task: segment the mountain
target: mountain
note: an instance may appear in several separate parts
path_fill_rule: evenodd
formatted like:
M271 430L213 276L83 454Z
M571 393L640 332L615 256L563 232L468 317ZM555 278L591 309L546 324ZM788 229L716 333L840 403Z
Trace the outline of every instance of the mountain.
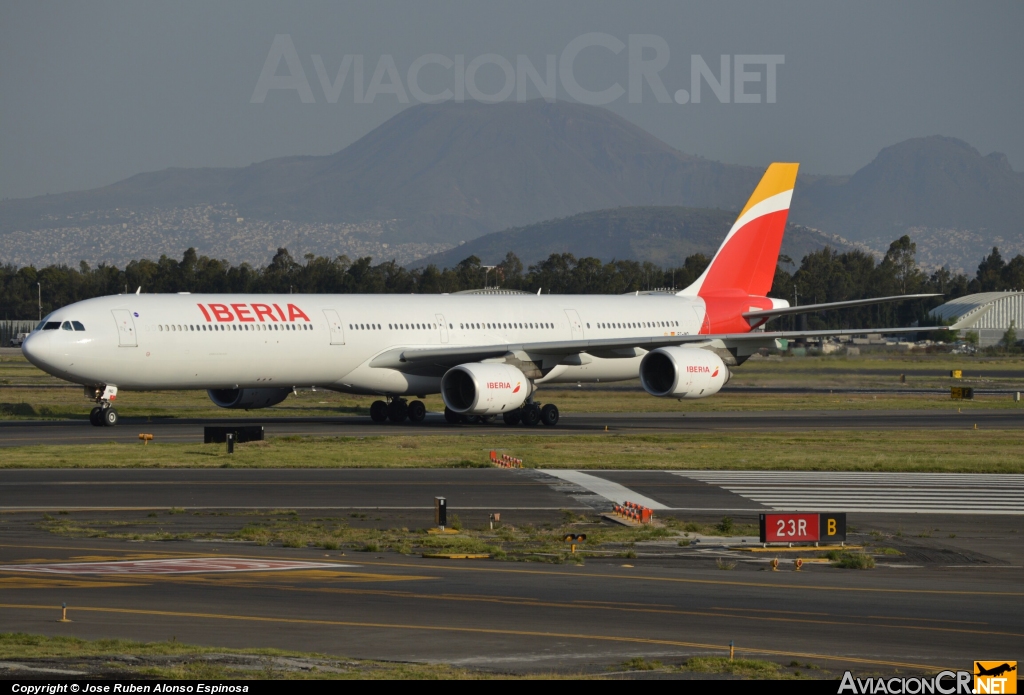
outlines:
M687 256L698 253L712 257L736 218L736 213L715 209L679 207L624 207L584 213L486 235L447 251L429 256L411 265L418 267L433 264L440 268L453 267L460 261L472 255L479 257L484 264L497 264L512 250L526 266L539 261L554 253L571 253L578 257L597 257L603 261L620 260L652 261L663 267L681 266ZM788 225L781 252L798 262L804 255L828 245L844 251L853 247L844 241L804 227Z
M493 231L590 210L623 205L686 205L739 207L759 178L759 169L717 163L679 152L607 109L575 104L537 100L521 103L482 104L475 102L416 105L402 112L345 149L332 155L278 158L239 169L168 170L136 176L107 187L81 193L62 194L0 203L0 229L12 229L46 213L62 215L112 208L167 207L223 203L233 204L241 217L320 223L360 223L370 221L393 221L382 240L391 243L423 242L458 243Z
M934 136L907 140L883 149L873 161L848 178L819 180L797 188L790 219L882 249L893 239L907 233L917 242L924 261L939 264L950 261L965 262L971 268L994 244L1015 252L1024 251L1024 175L1013 171L1005 155L996 152L984 157L967 143L951 137Z
M603 107L538 100L530 102L421 104L408 108L341 151L328 155L277 158L242 168L171 169L141 174L96 190L0 201L0 263L123 263L134 256L178 255L191 245L206 255L264 264L280 245L300 256L307 253L394 258L404 264L496 232L615 208L679 206L737 211L755 187L763 168L723 164L682 153ZM971 268L995 244L1008 255L1024 251L1024 175L1013 171L1003 154L984 155L960 140L938 136L908 140L882 150L873 161L850 177L800 176L789 220L884 251L894 238L910 233L925 264ZM631 241L622 237L590 239L592 229L580 220L574 236L562 239L577 255L632 257L710 248L705 237L656 242L659 232ZM532 242L549 248L543 234Z

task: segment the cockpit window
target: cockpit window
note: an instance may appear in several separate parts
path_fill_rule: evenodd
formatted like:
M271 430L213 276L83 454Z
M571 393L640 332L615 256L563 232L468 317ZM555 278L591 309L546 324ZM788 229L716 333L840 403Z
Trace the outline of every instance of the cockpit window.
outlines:
M71 322L73 326L75 331L85 331L84 325L81 322L77 321L73 321Z
M63 330L69 331L73 331L73 329L72 325L70 321L64 321L61 326Z
M44 330L55 330L60 328L62 322L56 321L47 321L42 328Z

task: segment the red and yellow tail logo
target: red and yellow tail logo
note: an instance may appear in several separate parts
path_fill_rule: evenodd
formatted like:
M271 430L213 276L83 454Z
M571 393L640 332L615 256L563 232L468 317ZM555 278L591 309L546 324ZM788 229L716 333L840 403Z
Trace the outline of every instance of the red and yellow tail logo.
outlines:
M682 293L703 296L729 294L764 296L771 289L799 166L795 163L773 163L768 168L729 232L709 266L698 280Z
M974 661L974 693L981 695L996 694L1017 694L1017 661Z

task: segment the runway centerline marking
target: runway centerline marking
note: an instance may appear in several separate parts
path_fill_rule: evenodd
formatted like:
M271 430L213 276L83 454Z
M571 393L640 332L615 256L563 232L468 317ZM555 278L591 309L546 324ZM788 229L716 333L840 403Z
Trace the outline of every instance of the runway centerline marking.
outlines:
M731 647L724 645L637 637L486 628L329 620L189 612L83 606L75 606L74 611L200 619L274 623L401 630L418 630L432 632L446 632L508 636L520 636L660 645L714 651L727 651ZM739 653L795 657L818 660L929 670L940 670L947 667L931 664L921 664L802 652L743 647L735 650ZM0 609L11 609L57 611L59 607L52 605L0 604Z

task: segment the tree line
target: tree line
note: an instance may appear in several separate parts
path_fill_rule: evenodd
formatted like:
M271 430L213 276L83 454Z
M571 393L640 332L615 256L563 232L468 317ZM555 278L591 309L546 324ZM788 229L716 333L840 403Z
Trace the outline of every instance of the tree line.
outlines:
M649 262L602 260L565 253L553 255L527 268L511 251L495 268L485 268L477 256L470 256L451 268L424 267L410 270L390 261L374 265L371 258L325 257L307 254L300 262L282 247L263 269L200 256L190 247L179 261L162 255L158 261L136 260L121 269L103 264L93 268L83 261L77 268L57 264L43 268L5 266L0 269L0 311L5 319L36 319L40 294L43 316L58 307L93 297L129 292L139 289L146 293L449 293L498 285L502 288L556 294L613 294L669 288L683 288L696 280L710 262L702 253L688 256L680 267L664 268ZM814 314L805 319L809 328L879 327L928 323L927 312L946 300L976 292L1024 288L1024 255L1005 262L996 248L980 262L974 278L942 268L929 275L920 269L915 261L916 246L906 235L893 242L882 260L858 250L842 252L827 247L803 257L798 267L789 257L781 256L770 295L800 304L824 303L886 295L934 292L944 294L943 298ZM796 327L795 318L780 320L779 328Z

